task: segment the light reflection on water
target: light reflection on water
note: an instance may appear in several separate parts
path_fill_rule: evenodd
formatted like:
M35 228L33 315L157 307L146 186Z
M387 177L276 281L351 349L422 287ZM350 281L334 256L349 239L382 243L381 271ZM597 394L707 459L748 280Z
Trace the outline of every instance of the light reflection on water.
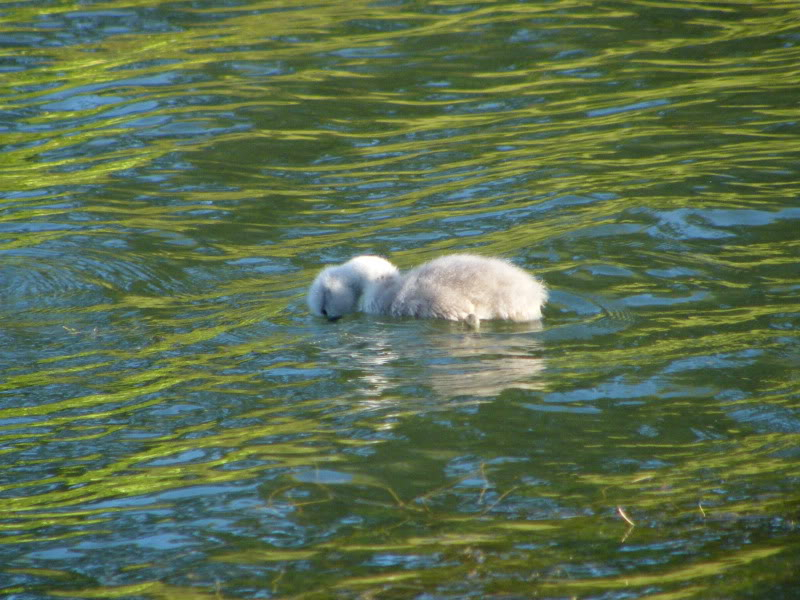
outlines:
M11 597L488 597L789 597L795 592L798 411L798 106L799 18L797 3L632 2L620 5L559 1L547 3L300 3L269 0L241 3L17 3L4 9L0 38L13 51L3 59L0 170L0 590ZM543 278L554 292L542 325L487 324L478 334L448 323L351 317L332 325L307 316L302 293L320 267L366 252L385 254L404 269L458 249L506 257Z
M357 325L358 329L351 327L342 335L329 329L319 334L320 339L332 338L321 343L326 359L334 368L353 371L350 381L356 380L356 392L370 398L391 395L393 390L402 402L406 402L411 387L419 386L432 390L437 397L446 398L457 396L495 397L508 388L538 390L543 387L538 377L546 366L537 334L543 329L541 323L505 325L492 323L485 324L480 332L473 332L462 324L420 322L402 323L388 321L377 326L363 318Z

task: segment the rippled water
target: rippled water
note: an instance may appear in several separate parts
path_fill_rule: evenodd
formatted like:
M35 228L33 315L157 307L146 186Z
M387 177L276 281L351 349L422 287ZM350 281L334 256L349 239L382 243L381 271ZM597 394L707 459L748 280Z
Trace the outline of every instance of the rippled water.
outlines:
M796 2L630 1L475 2L203 1L193 2L36 0L0 5L0 141L0 593L12 599L87 598L659 598L793 598L800 592L798 518L800 503L800 175L800 5ZM542 325L487 324L478 335L453 323L356 317L331 324L308 316L302 294L320 266L366 252L385 254L403 268L459 249L506 257L543 278L553 291Z

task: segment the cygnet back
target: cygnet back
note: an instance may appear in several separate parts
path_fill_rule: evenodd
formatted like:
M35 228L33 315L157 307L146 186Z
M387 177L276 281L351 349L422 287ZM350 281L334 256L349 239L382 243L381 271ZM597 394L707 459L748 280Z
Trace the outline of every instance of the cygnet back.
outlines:
M548 297L547 289L541 282L506 260L466 254L458 254L437 258L414 269L394 284L393 299L382 308L382 313L397 316L463 320L475 323L481 320L535 321L541 319L541 310Z

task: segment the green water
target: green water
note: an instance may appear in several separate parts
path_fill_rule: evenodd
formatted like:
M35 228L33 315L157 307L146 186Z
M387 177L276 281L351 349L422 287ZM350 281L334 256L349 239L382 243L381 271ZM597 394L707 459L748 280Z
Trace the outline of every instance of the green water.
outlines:
M0 595L14 600L89 599L465 599L788 599L800 594L798 516L800 505L800 85L800 6L799 2L591 1L510 2L212 1L24 1L0 4ZM506 257L546 281L553 293L542 324L488 324L477 333L451 323L352 316L333 324L308 316L303 293L320 267L363 253L380 253L405 269L443 253L465 251Z

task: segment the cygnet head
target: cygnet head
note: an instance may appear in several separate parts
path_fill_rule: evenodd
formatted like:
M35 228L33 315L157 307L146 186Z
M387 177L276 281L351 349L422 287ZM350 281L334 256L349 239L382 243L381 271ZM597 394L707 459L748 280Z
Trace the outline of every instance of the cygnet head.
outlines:
M379 280L397 275L398 269L388 261L380 257L371 255L365 255L356 257L341 265L327 267L318 274L308 291L307 300L310 311L315 315L325 317L331 321L335 321L345 315L358 310L359 301L365 289L369 284Z

